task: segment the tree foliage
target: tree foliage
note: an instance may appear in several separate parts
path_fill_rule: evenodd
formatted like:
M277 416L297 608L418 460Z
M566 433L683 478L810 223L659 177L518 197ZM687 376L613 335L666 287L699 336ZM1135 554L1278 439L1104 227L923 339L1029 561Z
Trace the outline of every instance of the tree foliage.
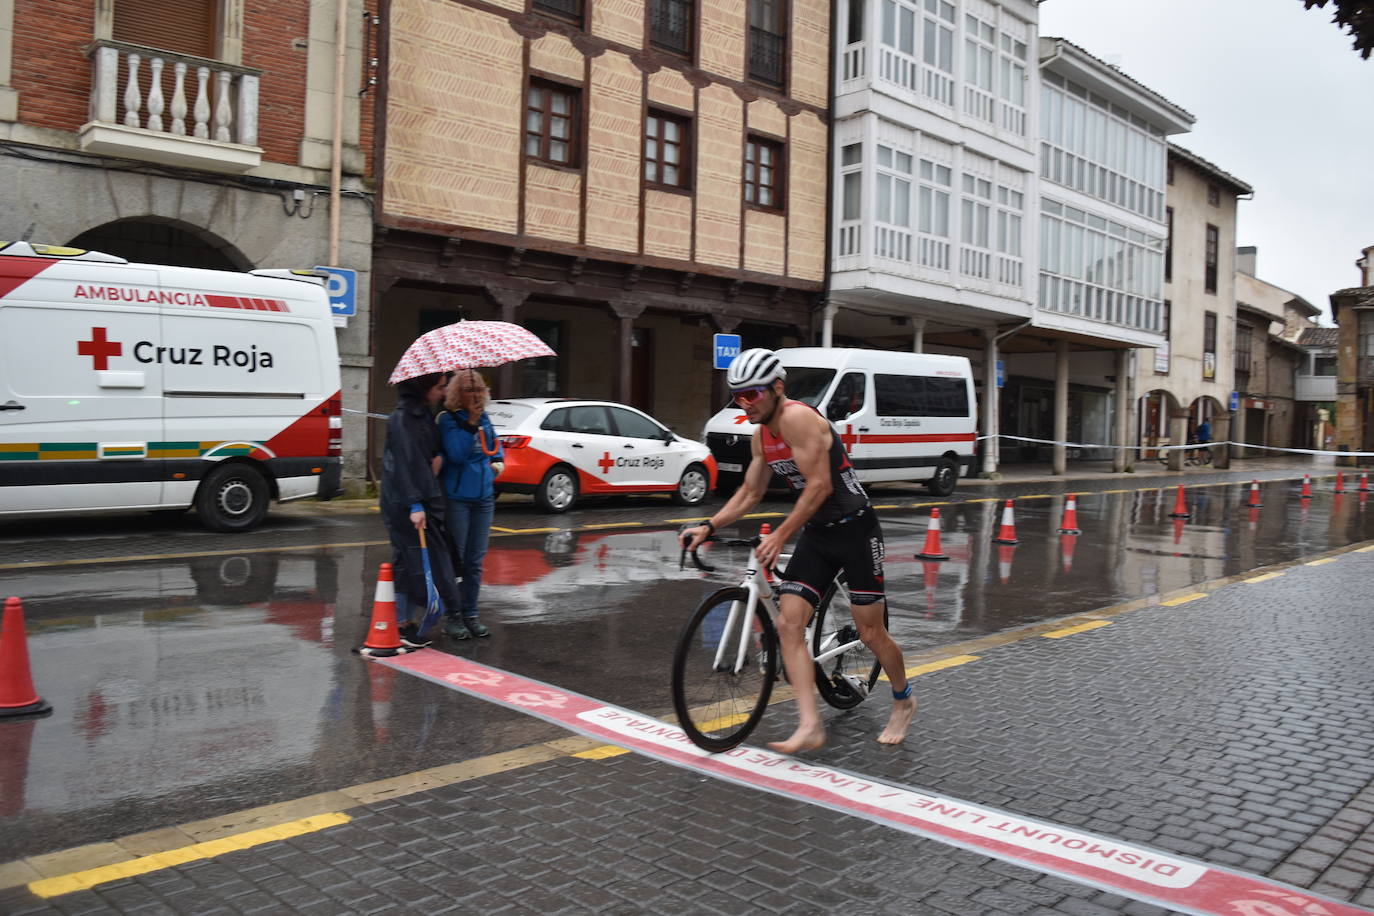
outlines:
M1360 53L1362 58L1368 59L1374 49L1374 0L1333 0L1334 12L1332 21L1353 35L1353 48ZM1314 7L1325 8L1329 0L1303 0L1306 9Z

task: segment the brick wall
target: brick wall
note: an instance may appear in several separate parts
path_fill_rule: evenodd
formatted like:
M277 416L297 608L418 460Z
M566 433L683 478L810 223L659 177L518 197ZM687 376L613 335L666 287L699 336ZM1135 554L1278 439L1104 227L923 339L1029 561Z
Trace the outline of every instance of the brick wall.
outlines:
M91 41L95 13L93 0L18 0L15 7L13 42L12 84L19 94L19 121L35 127L73 131L88 120L91 66L82 49Z
M260 84L258 142L267 160L291 164L298 163L300 144L303 137L307 62L306 38L308 34L310 0L273 0L269 3L249 1L244 8L244 42L243 65L263 70Z

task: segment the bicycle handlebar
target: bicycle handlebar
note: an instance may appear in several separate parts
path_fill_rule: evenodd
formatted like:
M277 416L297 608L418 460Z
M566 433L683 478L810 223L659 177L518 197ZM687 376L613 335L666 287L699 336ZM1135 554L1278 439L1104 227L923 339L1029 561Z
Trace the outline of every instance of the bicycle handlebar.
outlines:
M713 541L727 547L743 547L756 548L761 542L762 538L758 535L748 538L728 538L713 534L703 540L702 544ZM683 545L679 563L679 570L684 569L687 556L690 553L693 564L698 570L710 572L715 571L716 567L707 564L700 560L698 553L700 546L690 549Z

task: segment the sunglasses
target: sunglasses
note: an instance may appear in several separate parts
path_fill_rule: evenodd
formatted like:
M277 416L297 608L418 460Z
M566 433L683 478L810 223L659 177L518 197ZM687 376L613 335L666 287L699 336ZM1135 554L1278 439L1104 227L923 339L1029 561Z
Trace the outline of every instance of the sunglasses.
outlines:
M747 406L752 404L759 400L769 389L765 386L760 386L732 391L731 394L732 400L737 404L741 406Z

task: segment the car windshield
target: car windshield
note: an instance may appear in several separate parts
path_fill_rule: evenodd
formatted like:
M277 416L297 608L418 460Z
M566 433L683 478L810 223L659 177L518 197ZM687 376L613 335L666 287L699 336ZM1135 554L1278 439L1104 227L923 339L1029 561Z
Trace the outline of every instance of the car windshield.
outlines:
M512 401L503 401L497 400L488 404L486 412L495 428L499 430L515 428L520 425L534 413L536 408L528 404Z
M834 378L836 369L799 366L788 366L785 382L785 392L788 398L801 401L813 407L817 407Z

